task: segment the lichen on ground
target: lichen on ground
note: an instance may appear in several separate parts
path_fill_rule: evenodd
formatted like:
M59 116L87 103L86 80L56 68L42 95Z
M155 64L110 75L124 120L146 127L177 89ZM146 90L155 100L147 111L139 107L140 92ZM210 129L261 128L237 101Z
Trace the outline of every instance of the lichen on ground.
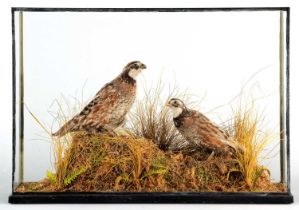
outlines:
M284 185L271 182L269 172L262 167L257 170L253 185L249 187L241 171L238 162L232 157L215 156L208 161L209 154L199 151L187 154L180 152L162 151L150 140L129 135L116 136L100 135L95 136L82 133L76 133L72 135L72 142L64 153L64 160L62 165L56 165L56 172L47 172L45 179L39 182L25 183L21 184L16 190L16 192L108 192L202 192L208 191L235 192L247 191L262 192L279 192L287 190Z

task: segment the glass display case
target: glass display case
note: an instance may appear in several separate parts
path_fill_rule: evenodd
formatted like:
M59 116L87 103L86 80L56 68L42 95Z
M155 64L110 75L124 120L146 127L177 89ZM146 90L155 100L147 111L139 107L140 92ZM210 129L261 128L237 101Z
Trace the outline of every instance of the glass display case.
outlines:
M289 126L289 8L89 8L12 8L13 64L13 156L12 193L8 201L12 203L292 203L293 199L290 189Z

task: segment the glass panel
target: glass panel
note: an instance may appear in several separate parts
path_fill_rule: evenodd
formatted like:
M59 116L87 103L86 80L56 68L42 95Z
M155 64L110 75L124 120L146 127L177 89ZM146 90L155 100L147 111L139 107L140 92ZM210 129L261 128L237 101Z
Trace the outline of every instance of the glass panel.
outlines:
M280 107L280 11L208 12L34 12L24 11L23 16L23 30L24 88L24 183L41 181L45 188L39 188L34 185L21 185L17 191L59 191L65 188L72 191L259 191L285 191L284 186L276 184L281 180L280 150L281 120ZM72 139L80 137L73 133L58 138L49 135L61 127L61 121L65 122L80 112L103 86L121 73L126 64L137 59L148 66L137 79L137 94L135 104L126 108L131 93L125 96L125 104L115 109L107 105L97 115L95 124L89 128L81 124L77 130L88 132L98 125L97 129L100 143L105 150L86 154L80 150L86 159L79 159L74 155L71 159L78 162L68 162L64 172L56 163L62 164L66 161L72 147L78 149ZM162 136L157 130L164 132L162 121L156 120L155 135L145 132L151 128L149 124L142 130L139 125L147 122L145 114L151 109L147 105L156 99L156 115L161 117L166 109L166 127L172 130L167 135L179 135L179 139L173 138L169 144L161 141ZM16 117L20 119L20 49L19 12L15 12L16 66ZM123 162L112 165L105 162L115 161L112 144L103 140L103 133L111 126L117 129L107 133L120 141L117 152ZM20 173L20 120L16 121L16 159L15 184L19 185ZM120 126L100 124L102 113L117 121L126 114L126 109L130 111L125 125ZM191 117L179 123L171 117L181 116L180 110L186 107ZM124 96L115 94L122 91L113 83L109 100ZM134 139L128 143L124 133L135 133L140 139L134 143ZM169 98L172 91L171 97L180 98L184 103L180 109ZM84 177L91 179L98 179L99 186L92 187ZM84 133L79 142L89 142L93 139ZM283 48L285 53L285 21L286 13L284 11ZM134 82L134 73L129 73L126 78ZM148 144L144 138L149 139L150 136L155 144ZM88 189L78 185L75 180L80 180ZM182 178L182 188L177 184L178 177ZM207 117L211 122L204 124L205 119L199 112ZM199 111L192 117L190 109ZM285 77L286 68L285 62L282 68ZM232 179L240 180L238 184L234 185ZM127 145L131 152L125 150L123 145ZM284 76L283 92L287 81ZM136 124L136 116L140 117L140 122ZM163 107L168 102L169 110ZM94 161L100 161L99 165L94 165ZM179 166L179 162L183 162L186 166ZM174 164L178 164L178 173ZM90 173L99 173L96 177ZM145 150L147 146L153 150ZM103 183L109 183L109 188ZM215 127L209 130L210 125ZM227 184L232 186L226 189ZM138 147L144 143L144 147ZM218 175L213 174L217 170Z

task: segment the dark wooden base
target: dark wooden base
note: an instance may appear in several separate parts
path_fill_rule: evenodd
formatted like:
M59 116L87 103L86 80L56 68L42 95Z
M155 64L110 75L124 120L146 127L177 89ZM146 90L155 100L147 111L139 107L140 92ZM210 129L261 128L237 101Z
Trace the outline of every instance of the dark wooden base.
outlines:
M125 192L119 193L81 193L63 193L13 193L9 198L9 203L20 204L38 204L71 203L216 203L239 204L288 204L293 202L293 198L292 194L288 193L244 193L246 192L238 193L207 192L197 193L160 193L129 193Z

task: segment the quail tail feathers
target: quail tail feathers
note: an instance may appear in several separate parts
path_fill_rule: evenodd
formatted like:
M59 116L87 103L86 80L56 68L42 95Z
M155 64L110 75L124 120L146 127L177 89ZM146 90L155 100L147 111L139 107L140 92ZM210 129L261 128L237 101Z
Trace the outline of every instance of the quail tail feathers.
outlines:
M74 124L73 120L71 120L69 121L62 126L57 132L53 133L52 132L52 136L56 137L60 137L65 135L67 133L71 131L73 126L74 126Z

